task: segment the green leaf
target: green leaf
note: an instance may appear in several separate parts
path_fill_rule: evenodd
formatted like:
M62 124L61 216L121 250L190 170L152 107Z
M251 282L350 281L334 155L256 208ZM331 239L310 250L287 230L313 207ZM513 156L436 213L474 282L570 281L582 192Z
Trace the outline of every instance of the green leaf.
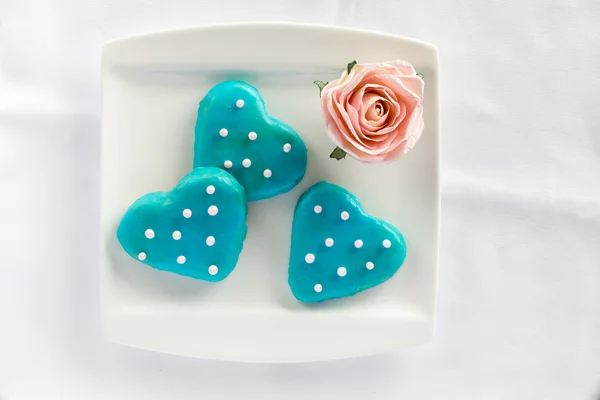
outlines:
M330 155L330 158L333 158L337 160L341 160L345 158L347 154L346 151L345 151L339 147L336 147L332 152Z
M320 96L323 89L328 83L329 82L324 82L319 80L315 80L313 83L319 87L319 92Z
M350 73L353 68L357 63L357 61L355 60L353 61L349 63L348 62L347 69L347 73L350 74Z
M424 75L421 73L417 73L416 75L420 77L420 78L424 80Z

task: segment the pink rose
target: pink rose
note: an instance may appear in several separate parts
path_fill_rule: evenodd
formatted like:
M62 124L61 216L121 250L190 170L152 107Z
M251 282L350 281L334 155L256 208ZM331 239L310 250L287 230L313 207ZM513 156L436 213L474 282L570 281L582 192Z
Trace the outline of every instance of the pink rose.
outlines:
M392 161L411 150L421 135L424 126L422 101L424 90L424 82L411 65L404 61L396 61L373 64L356 64L349 74L345 70L339 79L331 81L322 89L321 96L328 134L334 143L354 158L365 163L385 162Z

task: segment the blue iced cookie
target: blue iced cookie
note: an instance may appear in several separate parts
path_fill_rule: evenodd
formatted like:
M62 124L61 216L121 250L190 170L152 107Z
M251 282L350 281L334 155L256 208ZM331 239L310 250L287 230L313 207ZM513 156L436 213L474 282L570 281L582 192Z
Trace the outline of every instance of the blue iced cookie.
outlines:
M299 300L305 302L315 302L352 295L373 287L391 278L404 262L406 255L406 243L401 233L389 223L366 214L355 196L340 186L323 181L309 188L300 198L296 206L293 223L289 273L289 285L294 296Z
M197 168L183 178L172 191L148 193L134 202L123 216L117 231L117 238L126 252L135 259L154 268L198 279L214 282L224 280L235 267L247 233L246 218L247 213L246 198L243 187L228 173L217 168Z
M237 81L226 81L216 85L209 91L200 104L195 128L194 167L206 166L223 168L233 175L245 188L248 201L256 201L273 197L291 190L303 179L307 163L307 149L301 138L290 126L268 115L264 102L257 89L243 82Z

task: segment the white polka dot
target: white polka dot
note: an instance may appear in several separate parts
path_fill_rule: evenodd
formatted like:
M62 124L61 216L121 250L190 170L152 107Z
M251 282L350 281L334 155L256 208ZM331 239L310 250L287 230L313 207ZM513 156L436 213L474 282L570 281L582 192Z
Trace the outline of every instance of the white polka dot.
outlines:
M266 178L270 178L272 175L272 171L269 169L265 169L263 173L264 177Z
M358 239L354 242L354 246L357 248L361 248L363 245L363 241L359 239Z
M337 274L341 277L342 277L346 276L347 272L346 268L344 267L339 267L337 270Z
M220 136L222 137L226 137L228 134L228 130L224 128L222 128L219 132Z
M243 107L245 103L244 104L244 100L240 99L236 101L236 105L238 108L242 108Z
M217 215L218 211L218 207L214 205L211 205L208 209L208 213L210 216L214 216Z
M253 141L257 139L257 133L255 132L251 132L248 134L248 138Z
M138 255L138 259L142 261L146 259L146 253L144 252L140 252Z
M320 293L322 290L323 289L321 284L318 284L314 285L314 291L318 293Z
M214 276L215 275L218 273L218 267L215 265L210 265L208 269L209 274Z
M182 255L177 257L177 263L180 264L184 264L186 261L186 257Z
M242 161L242 165L246 168L249 168L251 165L251 160L247 158Z
M314 254L310 253L308 253L307 255L306 253L305 259L306 263L311 264L315 261L315 257Z
M331 238L327 238L325 241L326 246L328 247L332 247L334 243L334 240Z
M284 144L283 148L284 152L288 153L289 152L291 151L291 144L287 143L285 144Z
M372 270L374 267L374 263L370 261L366 263L366 267L368 270Z
M209 246L213 246L215 244L215 240L214 236L208 236L206 239L206 244Z
M382 243L385 248L390 248L391 246L391 241L387 239L385 239Z
M145 232L145 236L149 239L153 239L155 236L155 232L151 229L147 229Z
M232 168L232 161L228 160L227 159L224 163L224 167L228 169L231 168Z
M206 189L206 191L207 193L212 195L213 194L214 194L216 189L215 188L213 185L209 185Z
M343 211L340 216L341 216L341 219L345 221L349 219L349 213L345 211Z
M316 205L315 207L314 205L314 212L318 214L320 214L322 211L322 207L320 205Z
M182 215L186 218L190 218L192 215L192 211L189 209L184 209Z
M182 235L180 231L176 230L172 233L172 236L174 240L178 240L181 239Z

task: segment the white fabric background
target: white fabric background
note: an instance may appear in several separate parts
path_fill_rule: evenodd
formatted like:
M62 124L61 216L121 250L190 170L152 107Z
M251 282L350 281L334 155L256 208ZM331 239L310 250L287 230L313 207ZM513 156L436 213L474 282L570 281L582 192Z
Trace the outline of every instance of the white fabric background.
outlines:
M600 394L600 81L600 3L595 0L449 0L443 1L295 0L173 0L47 0L24 1L0 0L0 399L271 399L560 399L597 399ZM352 360L300 365L250 365L177 358L114 345L102 339L98 314L97 232L98 228L99 61L101 44L121 36L174 27L254 20L310 22L359 27L419 38L439 46L442 70L443 204L438 330L434 343L385 355Z

